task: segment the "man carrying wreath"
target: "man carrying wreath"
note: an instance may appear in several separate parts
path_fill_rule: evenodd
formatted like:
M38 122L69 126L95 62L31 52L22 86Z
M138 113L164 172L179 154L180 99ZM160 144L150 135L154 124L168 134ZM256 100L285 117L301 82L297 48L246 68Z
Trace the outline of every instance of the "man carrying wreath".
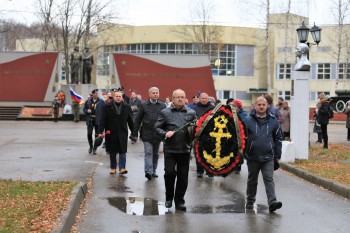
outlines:
M165 207L169 209L172 205L172 201L174 200L176 209L179 210L186 211L186 209L184 197L187 189L190 157L191 144L192 142L186 126L197 118L194 110L188 108L185 103L186 96L184 90L178 89L173 91L171 106L162 110L154 127L157 135L164 139L164 169L165 173L164 175L166 194L166 198ZM176 182L176 190L175 187L175 180Z

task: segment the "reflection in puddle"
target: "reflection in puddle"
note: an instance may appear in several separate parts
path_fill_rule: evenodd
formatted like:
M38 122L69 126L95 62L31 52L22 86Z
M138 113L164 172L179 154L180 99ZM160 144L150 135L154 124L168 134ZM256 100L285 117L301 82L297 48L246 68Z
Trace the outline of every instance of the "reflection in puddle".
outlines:
M108 199L109 204L117 208L121 211L127 214L132 215L144 216L159 215L164 215L169 213L172 211L165 207L164 202L160 202L149 198L137 197L112 197ZM248 210L245 209L244 202L238 202L228 205L212 206L206 205L192 206L188 206L187 213L200 214L226 213L261 213L265 212L269 207L262 205L254 205L254 209Z
M165 208L164 203L149 198L135 197L115 197L111 198L108 198L109 204L130 215L143 215L147 216L154 215L164 215L168 210L169 209Z

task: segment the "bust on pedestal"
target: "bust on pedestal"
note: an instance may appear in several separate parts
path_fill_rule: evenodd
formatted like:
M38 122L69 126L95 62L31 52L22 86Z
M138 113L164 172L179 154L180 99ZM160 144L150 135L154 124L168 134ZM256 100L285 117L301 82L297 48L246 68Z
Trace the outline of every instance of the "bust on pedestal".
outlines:
M304 43L300 43L297 47L295 52L297 57L299 58L299 60L295 66L294 69L296 71L310 71L311 64L307 56L309 52L309 47Z

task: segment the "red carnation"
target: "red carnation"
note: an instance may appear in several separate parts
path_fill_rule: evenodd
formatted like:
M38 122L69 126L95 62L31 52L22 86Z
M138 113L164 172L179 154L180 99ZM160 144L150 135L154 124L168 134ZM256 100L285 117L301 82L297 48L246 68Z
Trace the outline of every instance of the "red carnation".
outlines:
M111 133L109 129L108 131L107 129L106 134L110 134Z

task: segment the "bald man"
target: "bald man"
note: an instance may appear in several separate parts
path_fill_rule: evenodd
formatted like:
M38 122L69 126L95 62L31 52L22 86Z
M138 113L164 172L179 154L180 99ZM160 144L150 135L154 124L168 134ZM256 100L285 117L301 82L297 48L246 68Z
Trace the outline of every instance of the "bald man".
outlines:
M257 97L254 107L254 110L246 117L245 121L248 133L247 138L247 144L245 147L244 156L247 161L248 171L248 175L246 195L247 196L246 205L246 209L253 209L256 200L256 196L258 181L258 177L261 170L263 178L270 212L273 212L282 207L282 202L277 201L275 191L275 186L273 178L275 160L277 161L281 158L282 138L282 132L278 121L275 116L275 115L267 113L268 103L265 97Z

